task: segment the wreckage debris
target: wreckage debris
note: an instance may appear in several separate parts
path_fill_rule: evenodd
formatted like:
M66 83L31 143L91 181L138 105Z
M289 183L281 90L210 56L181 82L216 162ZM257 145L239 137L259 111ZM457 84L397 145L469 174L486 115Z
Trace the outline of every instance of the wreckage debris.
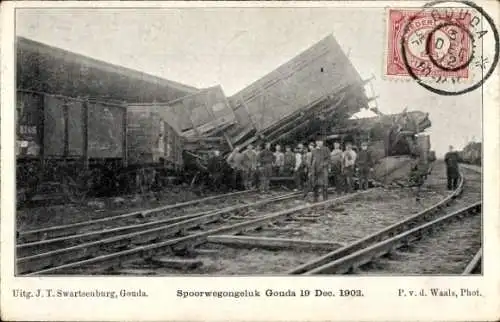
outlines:
M431 155L428 137L415 137L431 125L427 115L420 112L406 112L396 115L384 115L379 112L377 117L357 120L350 119L354 114L367 107L372 98L365 96L364 85L371 80L362 79L331 34L276 69L230 97L226 97L221 86L199 89L97 61L23 38L18 39L18 121L21 131L17 143L18 191L23 195L19 200L31 199L42 182L58 182L71 201L77 202L94 193L127 193L159 188L174 182L163 178L175 178L179 181L195 184L214 176L209 164L215 149L226 156L236 147L243 149L251 143L258 144L266 143L295 146L321 136L330 144L332 140L357 144L367 139L376 161L391 157L405 155L427 161ZM216 169L226 178L232 171L222 158ZM89 65L96 71L87 75L73 74L83 66ZM64 66L70 72L62 76L58 65ZM52 82L69 77L68 82ZM143 90L130 90L142 85ZM81 121L67 122L68 118Z

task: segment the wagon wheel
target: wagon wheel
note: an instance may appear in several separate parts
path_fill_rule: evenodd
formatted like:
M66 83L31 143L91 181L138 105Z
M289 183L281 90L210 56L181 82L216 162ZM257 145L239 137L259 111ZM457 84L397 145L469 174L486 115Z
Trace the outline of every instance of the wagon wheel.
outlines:
M92 189L93 184L92 177L93 172L81 172L77 177L65 176L63 180L62 189L66 196L71 202L76 203L83 203L86 199Z

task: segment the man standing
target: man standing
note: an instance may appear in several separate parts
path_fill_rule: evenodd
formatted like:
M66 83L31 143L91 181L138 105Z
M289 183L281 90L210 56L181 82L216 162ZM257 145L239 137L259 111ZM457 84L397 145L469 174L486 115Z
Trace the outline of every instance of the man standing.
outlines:
M353 151L351 143L347 143L345 152L343 153L342 166L342 172L345 178L346 182L346 190L344 190L348 193L352 192L353 188L353 183L354 167L356 160L356 155L355 151Z
M244 153L244 160L246 172L244 181L245 189L250 190L254 188L254 181L256 174L255 175L257 168L257 154L255 150L254 149L252 144L249 144L247 148Z
M330 161L330 152L329 148L323 145L323 140L319 139L316 142L316 148L312 154L312 169L314 172L314 202L318 202L319 193L319 189L323 190L322 191L323 200L328 200L328 172Z
M223 163L224 161L220 155L220 151L216 150L214 150L212 156L208 159L207 169L209 173L211 179L211 187L213 191L220 191L221 189L222 180L223 176Z
M446 164L447 172L447 186L448 190L453 190L457 189L458 185L458 180L460 176L459 172L458 159L459 161L458 153L454 151L454 147L450 145L449 148L449 152L445 154L445 158L444 159Z
M361 150L358 154L356 158L360 176L360 190L364 190L368 189L369 185L369 175L373 170L373 159L370 151L368 151L368 145L366 141L361 144Z
M304 145L300 144L299 145L295 150L295 161L294 174L295 186L296 186L294 190L295 191L302 189L302 181L303 171L302 154L303 146Z
M296 161L295 159L295 155L292 151L290 146L286 146L286 151L284 155L284 175L289 176L293 175Z
M272 170L274 159L274 154L270 151L271 144L266 142L265 149L260 152L258 160L260 167L260 180L261 192L265 193L269 192L270 178L272 174Z
M308 147L308 151L304 153L302 160L303 162L303 169L305 176L304 196L304 200L312 189L313 191L315 178L314 177L314 173L312 170L312 154L315 148L313 143L311 142Z
M228 158L228 163L232 169L232 185L233 189L238 189L239 183L245 181L246 170L246 165L244 161L245 155L241 152L239 147L236 147L233 151Z
M275 174L278 176L282 175L284 167L284 155L282 151L281 153L281 146L276 144L274 156L274 160Z
M330 155L331 169L331 173L333 181L333 184L337 193L341 193L342 185L341 176L342 178L342 158L343 152L340 148L340 144L338 142L334 142L334 147Z

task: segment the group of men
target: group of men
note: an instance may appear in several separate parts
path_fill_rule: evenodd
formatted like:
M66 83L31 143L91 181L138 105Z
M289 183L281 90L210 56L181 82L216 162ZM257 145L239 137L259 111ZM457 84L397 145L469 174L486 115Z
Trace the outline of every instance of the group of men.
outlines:
M283 153L280 145L276 145L273 153L270 143L266 143L263 150L258 145L255 149L251 143L243 152L238 147L228 156L228 161L233 170L233 181L241 176L245 189L254 189L259 181L261 192L265 193L269 192L270 177L274 175L281 176L294 176L296 190L300 189L304 191L304 199L313 191L314 201L318 201L320 189L324 200L328 199L328 186L331 181L337 193L350 192L355 188L353 179L356 166L359 170L360 184L360 189L367 189L370 172L373 171L373 160L371 154L368 150L368 143L362 142L360 152L355 152L351 143L345 143L345 150L342 150L339 142L335 142L332 151L325 145L323 140L319 139L308 144L307 148L301 143L297 145L293 152L291 146L286 146Z

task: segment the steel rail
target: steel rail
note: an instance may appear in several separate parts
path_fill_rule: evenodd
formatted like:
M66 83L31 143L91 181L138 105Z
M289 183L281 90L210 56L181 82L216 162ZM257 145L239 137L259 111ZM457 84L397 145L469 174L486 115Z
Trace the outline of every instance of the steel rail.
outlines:
M283 195L270 198L256 202L243 205L239 205L229 206L219 210L215 209L200 212L192 214L157 220L145 223L122 226L73 235L39 241L28 243L24 243L16 245L16 253L19 258L27 257L36 252L49 252L55 248L67 245L86 242L99 238L104 239L104 238L115 237L121 234L126 234L161 226L167 224L171 224L207 215L218 212L225 213L243 210L247 208L264 205L268 203L290 199L298 195L297 193L289 193Z
M481 247L470 262L468 264L462 273L462 275L468 275L472 274L480 268L482 264L482 254L483 250L482 247Z
M457 197L462 193L464 184L464 178L462 174L461 176L458 188L451 193L441 201L434 205L408 218L402 220L381 230L356 241L343 247L305 263L286 272L288 274L303 274L316 268L346 256L387 238L397 235L408 228L431 218L442 209L450 204L453 199Z
M155 224L146 223L128 227L123 231L134 231L120 235L116 235L116 232L121 230L121 228L112 229L105 232L105 236L112 235L103 239L88 242L43 253L18 258L16 262L18 271L21 273L29 270L42 268L48 265L55 265L88 256L97 253L104 247L113 249L128 246L132 244L139 244L149 242L161 238L172 237L182 233L189 229L216 222L235 211L250 207L262 206L271 202L286 200L294 197L299 193L293 193L280 197L275 197L259 201L252 204L237 206L232 206L217 210L213 210L193 218L186 219L175 223L169 223L152 228ZM33 249L33 245L27 247ZM89 235L93 236L91 232Z
M482 173L482 167L474 165L466 164L461 163L460 166L460 167L473 171L480 173Z
M191 248L207 242L207 236L225 233L230 234L245 232L261 227L270 222L274 222L284 219L288 216L301 211L337 204L348 200L360 195L371 191L371 189L360 192L357 192L321 202L300 206L280 211L257 218L242 222L217 228L194 234L164 241L157 242L146 246L140 246L127 250L115 252L83 260L63 264L54 262L55 256L46 256L46 261L37 263L37 272L32 268L26 260L18 266L18 273L31 271L27 276L32 276L42 274L51 274L88 265L98 264L100 270L115 266L125 262L134 261L152 257L164 252L174 252L179 249L186 248ZM174 225L177 232L186 228L189 224L194 225L200 225L200 218L205 222L212 222L221 217L220 214L211 214L205 216L174 224L170 226L173 230ZM155 229L147 232L136 233L144 236L148 236L158 239L164 237L159 229ZM74 254L71 250L68 254ZM53 267L43 268L50 265ZM65 259L75 258L74 256ZM86 248L81 249L83 252ZM127 244L130 242L126 240Z
M478 202L458 210L416 227L408 230L393 237L377 243L341 258L309 271L304 275L323 274L343 274L351 272L357 268L374 260L401 247L409 244L413 241L422 237L427 231L431 231L438 226L457 218L471 214L479 214L482 207L482 202Z
M208 201L224 198L233 197L252 192L256 190L246 190L227 194L226 194L207 197L169 205L167 205L150 209L140 210L128 213L92 220L73 223L71 224L55 226L44 228L19 232L19 237L26 241L33 241L54 238L78 232L78 230L85 226L89 227L107 222L129 218L136 216L143 216L155 213L161 213L166 211L185 207Z

